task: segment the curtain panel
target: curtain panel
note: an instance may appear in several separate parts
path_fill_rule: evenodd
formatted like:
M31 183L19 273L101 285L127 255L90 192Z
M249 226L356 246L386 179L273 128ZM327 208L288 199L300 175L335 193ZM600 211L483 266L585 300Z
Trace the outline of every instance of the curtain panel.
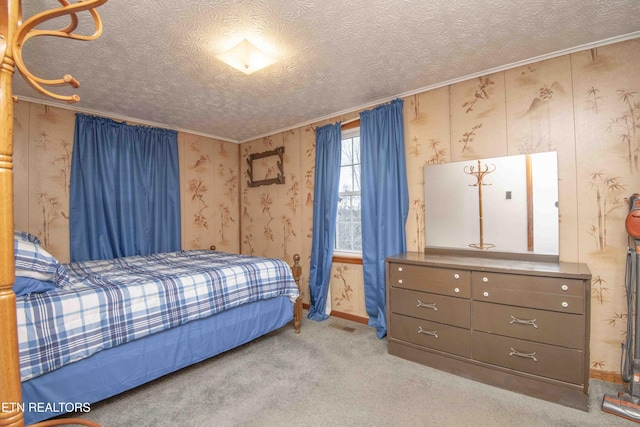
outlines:
M386 289L385 258L406 251L406 233L405 228L409 207L409 201L404 143L403 100L397 99L387 104L360 113L361 194L362 248L365 301L366 309L369 316L369 325L376 328L378 338L383 338L386 334Z
M71 261L105 259L174 251L181 249L180 193L177 131L141 126L132 126L109 119L76 113L76 119L70 185L70 239Z
M335 239L341 156L341 122L331 125L326 125L316 129L316 149L313 210L313 222L312 243L309 278L310 282L310 308L308 314L309 319L320 321L327 319L330 312L330 305L327 300L331 271L332 259Z

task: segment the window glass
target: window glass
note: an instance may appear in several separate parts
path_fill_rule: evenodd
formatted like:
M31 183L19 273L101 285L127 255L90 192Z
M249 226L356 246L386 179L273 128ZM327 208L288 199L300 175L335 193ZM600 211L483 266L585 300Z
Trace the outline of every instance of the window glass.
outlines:
M360 146L359 129L353 129L343 133L342 145L340 179L338 209L336 229L335 250L343 252L361 252L362 248L362 241L360 220L361 216L360 211Z

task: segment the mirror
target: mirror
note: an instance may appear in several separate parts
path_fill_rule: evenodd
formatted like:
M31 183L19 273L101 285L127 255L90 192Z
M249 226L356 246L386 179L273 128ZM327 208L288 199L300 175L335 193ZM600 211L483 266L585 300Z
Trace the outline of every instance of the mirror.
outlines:
M424 166L425 226L425 243L427 247L454 248L488 253L493 252L524 253L548 255L559 255L558 191L557 152L540 153L429 165Z

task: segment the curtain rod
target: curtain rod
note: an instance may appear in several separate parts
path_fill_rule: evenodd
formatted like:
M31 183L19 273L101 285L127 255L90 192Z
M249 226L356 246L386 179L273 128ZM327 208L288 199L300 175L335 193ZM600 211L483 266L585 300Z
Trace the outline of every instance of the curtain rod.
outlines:
M341 123L341 127L347 124L349 124L360 120L360 117L357 117L355 118L340 122ZM312 126L312 129L314 132L315 133L318 126Z
M348 120L341 122L341 125L343 125L347 124L357 121L361 120L360 119L359 115L358 117Z

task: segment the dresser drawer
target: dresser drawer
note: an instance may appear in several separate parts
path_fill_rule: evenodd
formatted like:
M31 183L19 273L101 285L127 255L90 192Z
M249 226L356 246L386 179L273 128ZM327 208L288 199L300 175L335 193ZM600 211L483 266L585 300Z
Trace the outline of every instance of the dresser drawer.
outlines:
M437 350L462 356L467 358L471 356L471 342L469 330L443 324L391 313L390 318L390 330L394 338L422 346Z
M584 284L582 280L574 279L566 279L555 277L536 276L526 275L484 272L473 271L472 276L472 283L474 286L481 285L487 285L498 288L516 288L531 292L550 293L560 295L565 295L579 297L584 297Z
M443 323L468 329L470 326L470 300L429 293L415 291L397 288L390 288L390 292L389 305L392 312L422 319Z
M560 346L582 350L584 342L584 319L582 315L539 310L520 307L502 305L473 301L472 306L472 317L474 330Z
M497 303L569 313L584 314L584 284L581 280L518 275L512 275L496 273L472 272L472 299L481 301Z
M511 338L474 331L472 335L473 357L476 360L511 369L570 383L583 385L584 380L584 356L582 351Z
M471 273L466 270L451 269L394 263L389 263L389 286L428 292L465 298L470 298L470 281Z

